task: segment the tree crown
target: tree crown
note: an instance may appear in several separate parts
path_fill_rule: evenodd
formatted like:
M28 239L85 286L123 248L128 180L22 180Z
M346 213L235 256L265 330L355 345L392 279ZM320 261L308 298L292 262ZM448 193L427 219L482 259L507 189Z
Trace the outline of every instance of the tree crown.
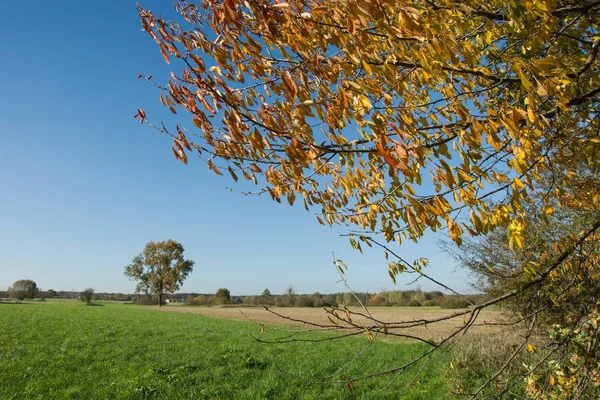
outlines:
M146 244L144 251L133 259L132 263L125 267L125 275L132 280L139 281L136 290L137 292L154 293L158 294L167 293L171 293L179 289L181 284L193 270L194 261L186 260L183 255L184 249L181 244L171 239L158 242L151 241Z

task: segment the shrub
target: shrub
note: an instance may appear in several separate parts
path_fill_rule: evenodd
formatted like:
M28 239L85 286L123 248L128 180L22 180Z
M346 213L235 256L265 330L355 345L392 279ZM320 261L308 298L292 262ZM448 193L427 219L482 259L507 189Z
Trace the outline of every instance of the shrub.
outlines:
M468 308L469 304L466 300L459 297L449 297L451 296L444 298L440 304L440 308L447 309L453 309Z
M229 289L225 288L221 288L219 289L218 289L215 295L212 303L213 305L217 305L230 304L231 302L231 295Z
M314 305L313 299L306 295L295 296L294 305L296 307L313 307Z
M82 292L81 293L81 299L86 305L90 305L92 301L94 293L94 289L92 288L87 288Z
M231 304L231 292L226 288L222 288L218 290L214 297L212 303L215 307L216 306L224 304Z
M39 290L36 283L31 280L17 280L9 289L9 296L18 300L31 299L35 298Z
M186 304L188 305L197 306L207 306L212 305L214 297L213 296L201 295L194 297L190 295L186 300Z
M135 304L142 305L156 305L158 301L158 297L146 294L142 294L144 295L138 295L136 299L135 300Z
M464 394L473 392L493 374L498 371L502 371L495 382L504 382L527 373L528 369L527 365L531 365L539 357L537 353L531 353L524 349L519 353L518 358L521 362L511 363L503 369L507 354L513 353L521 340L517 335L493 334L491 335L476 335L465 338L452 347L451 355L454 368L450 369L449 377L449 383L452 388L458 388L458 392ZM511 388L512 398L525 398L524 385L520 384ZM494 386L490 385L490 390L483 393L490 394L497 390Z
M249 305L260 305L260 297L258 296L247 296L243 298L243 303Z
M221 305L230 304L230 301L227 299L223 297L218 296L214 296L212 299L212 301L211 305L216 306Z
M368 301L368 305L373 306L385 306L387 301L386 299L383 295L379 294L378 294L374 296Z

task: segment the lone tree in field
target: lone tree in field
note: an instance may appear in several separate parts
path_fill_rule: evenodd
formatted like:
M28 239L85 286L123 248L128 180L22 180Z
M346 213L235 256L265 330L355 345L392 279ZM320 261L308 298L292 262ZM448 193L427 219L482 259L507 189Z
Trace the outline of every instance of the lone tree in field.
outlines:
M143 292L147 294L155 294L158 298L158 302L159 308L164 302L163 296L167 293L172 293L178 290L181 284L192 271L194 263L194 261L184 259L184 249L181 244L170 239L166 241L156 242L152 241L146 244L144 251L133 259L132 264L125 267L125 274L131 280L138 281L136 288L136 293Z
M230 304L231 302L231 297L229 289L225 288L222 288L218 289L213 300L213 305L217 305Z
M29 280L18 280L9 288L8 292L10 297L18 299L18 300L31 299L35 298L39 290L35 281Z
M86 305L90 305L92 302L94 291L94 289L92 288L87 288L82 292L81 293L81 299Z
M135 116L171 137L174 156L186 164L191 153L203 159L218 176L226 171L236 182L240 177L257 185L256 194L267 194L276 202L300 203L308 210L317 210L319 224L348 226L350 244L359 251L363 245L380 246L391 259L387 267L393 281L400 272L418 273L427 279L425 259L406 260L396 255L391 246L409 239L417 241L428 231L442 231L459 246L464 237L484 235L498 228L506 231L508 249L526 249L532 228L549 215L567 207L594 213L600 210L600 123L599 0L553 0L491 1L303 0L202 0L197 3L177 2L174 7L181 17L166 20L140 7L141 26L156 42L166 62L174 61L169 81L157 83L162 104L183 120L173 127L152 123L142 109ZM537 325L537 314L558 307L571 307L563 297L538 296L553 280L565 277L576 287L579 279L600 279L600 257L595 245L600 218L596 217L549 237L543 252L523 253L520 280L486 303L472 308L462 330L468 330L483 307L513 299L527 292L535 299L535 313L524 315L522 323ZM598 317L598 291L589 291L580 302L590 305L574 311L557 346L570 343L582 325ZM568 383L555 386L528 381L531 392L580 390L600 377L600 367L593 364L571 369L578 374ZM551 184L543 195L531 196L539 189L541 178L550 176ZM388 333L374 319L369 332ZM491 380L474 395L495 386ZM596 359L581 356L582 363ZM349 378L348 384L366 377ZM346 266L336 261L341 273Z

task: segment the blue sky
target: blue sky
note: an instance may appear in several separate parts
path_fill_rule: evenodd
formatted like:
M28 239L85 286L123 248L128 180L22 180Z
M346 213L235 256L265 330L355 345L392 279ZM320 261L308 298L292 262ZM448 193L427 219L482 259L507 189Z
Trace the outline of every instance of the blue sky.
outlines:
M175 239L185 245L187 257L196 261L195 271L183 284L182 291L213 292L220 287L227 287L235 294L256 294L267 288L279 294L291 283L300 293L345 291L332 264L332 251L350 267L347 277L354 290L375 292L381 289L405 289L410 277L401 278L395 287L389 279L386 263L380 251L368 251L363 255L351 249L346 238L339 238L342 229L322 227L299 203L296 207L274 203L267 197L245 197L225 189L235 184L227 177L216 177L200 160L193 158L187 167L173 158L169 139L131 118L140 107L149 115L166 115L158 100L158 92L142 80L135 79L138 74L153 74L156 80L166 79L169 71L153 41L141 30L134 1L118 0L95 3L66 0L52 2L35 0L28 2L4 2L0 7L3 22L0 26L1 79L0 120L0 288L6 288L18 279L34 279L42 289L80 290L90 286L99 291L133 292L135 284L123 276L123 269L149 240ZM409 260L426 255L432 261L428 272L459 289L468 289L465 273L455 270L454 262L435 247L436 237L428 237L418 246L404 245L398 251ZM170 1L141 1L144 7L169 12ZM438 289L422 280L420 287L426 290Z

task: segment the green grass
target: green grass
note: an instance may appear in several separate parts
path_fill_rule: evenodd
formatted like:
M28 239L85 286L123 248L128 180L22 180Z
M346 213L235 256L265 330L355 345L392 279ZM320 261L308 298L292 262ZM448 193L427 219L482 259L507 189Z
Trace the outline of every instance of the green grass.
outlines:
M223 320L188 314L157 311L146 308L107 302L104 307L88 307L76 301L48 301L22 304L0 304L0 399L304 399L344 399L348 398L397 399L443 399L448 391L446 376L449 361L442 355L430 362L409 390L401 391L410 382L420 366L412 367L400 375L385 391L380 390L392 376L356 382L352 395L344 385L318 385L310 383L334 372L369 342L364 338L352 338L321 343L296 343L281 345L260 344L250 334L272 339L276 333L269 329L262 335L258 326L248 322ZM426 348L418 344L388 344L376 340L363 357L338 376L337 380L390 368L406 362ZM290 377L277 369L299 375L302 379Z

